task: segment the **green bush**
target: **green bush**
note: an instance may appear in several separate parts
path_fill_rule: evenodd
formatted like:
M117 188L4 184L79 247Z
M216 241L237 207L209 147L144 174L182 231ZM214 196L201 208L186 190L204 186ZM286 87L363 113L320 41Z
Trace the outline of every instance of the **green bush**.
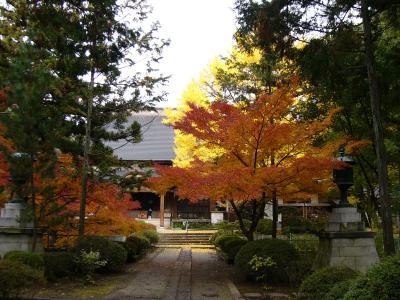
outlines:
M213 244L215 244L215 240L220 236L222 235L231 234L232 236L233 232L229 232L228 230L228 232L223 230L219 230L212 234L212 235L209 240Z
M223 251L226 255L226 258L229 263L233 263L236 255L241 248L241 247L247 243L247 240L246 240L242 238L234 238L225 242Z
M291 235L290 243L301 253L315 253L318 251L319 245L319 240L318 236L311 234L303 234L299 235L295 234L297 235Z
M262 239L264 240L251 241L246 244L240 249L235 258L235 264L248 279L255 280L258 278L266 278L267 283L286 283L290 281L287 273L288 268L292 262L298 258L298 253L294 247L290 245L287 241L275 239ZM266 259L270 258L274 262L274 266L271 266L257 270L254 270L249 263L255 256Z
M149 240L143 236L135 235L133 235L128 237L124 243L122 243L127 252L127 261L129 262L133 262L151 246Z
M380 263L373 266L368 270L366 274L356 279L350 287L348 292L345 295L343 299L348 300L359 299L368 300L376 299L383 300L400 299L400 291L399 287L400 277L400 254L386 259Z
M100 254L100 258L107 261L107 264L98 270L105 272L110 272L117 271L126 263L127 259L127 252L124 247L117 243L109 240L105 238L97 236L87 236L78 239L75 247L74 251L76 255L80 255L81 251L84 250L87 252L94 251L98 251Z
M214 242L215 246L219 247L222 251L224 251L225 243L230 240L235 239L241 239L241 237L235 234L221 234L216 238Z
M228 233L228 232L233 233L236 231L240 230L240 228L237 222L235 223L230 222L226 221L222 221L215 224L215 227L219 230L217 231Z
M59 278L71 276L76 272L75 257L73 253L67 252L47 252L42 254L44 262L44 272L45 276L48 280L53 281Z
M272 233L272 227L273 223L272 220L268 219L260 219L257 225L256 232L262 234L267 235L271 235Z
M141 233L141 234L149 240L151 244L155 244L158 243L159 239L159 236L157 232L152 230L146 230Z
M29 266L34 269L39 270L43 270L44 264L43 258L40 254L21 251L10 251L4 255L4 259L5 259L13 261L17 261Z
M0 261L0 295L4 300L4 298L13 297L17 298L20 293L26 288L38 287L40 285L45 283L43 272L34 269L18 261L14 261L6 259Z
M302 283L299 290L299 299L310 300L319 300L325 296L331 289L336 283L355 278L359 273L347 267L327 267L316 271L306 278Z
M344 280L346 281L342 281L335 284L333 286L329 291L322 299L323 300L337 300L342 299L349 289L352 283L352 280Z

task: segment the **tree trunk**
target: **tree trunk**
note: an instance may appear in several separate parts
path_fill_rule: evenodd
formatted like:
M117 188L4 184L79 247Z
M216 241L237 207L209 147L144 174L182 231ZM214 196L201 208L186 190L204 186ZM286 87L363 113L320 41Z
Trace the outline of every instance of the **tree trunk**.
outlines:
M272 196L273 212L272 232L272 238L276 239L275 238L277 237L277 233L278 215L278 201L276 191L274 191Z
M36 202L35 204L36 196L34 182L34 156L35 155L31 154L31 172L30 176L31 194L32 208L33 228L32 242L31 249L32 252L35 252L36 248L37 240L37 227L36 208Z
M89 95L87 101L87 116L85 137L84 152L84 161L82 173L82 189L80 206L79 221L79 236L83 236L85 231L85 223L87 191L88 176L89 164L89 154L91 142L91 127L93 104L93 94L94 82L95 70L93 65L91 69L90 90Z
M380 206L384 239L384 249L386 254L394 254L395 251L393 235L392 212L391 202L389 192L389 181L387 167L387 160L384 142L383 129L380 111L380 99L378 83L375 67L375 59L373 51L373 46L371 26L371 21L368 10L368 6L365 0L361 0L361 13L363 21L365 50L370 94L370 99L373 122L373 126L375 139L375 146L376 150L379 186Z
M248 241L253 241L254 239L254 230L252 231L247 229L244 224L242 215L241 214L239 210L233 200L229 200L229 202L231 205L238 219L240 228L242 232L246 237Z

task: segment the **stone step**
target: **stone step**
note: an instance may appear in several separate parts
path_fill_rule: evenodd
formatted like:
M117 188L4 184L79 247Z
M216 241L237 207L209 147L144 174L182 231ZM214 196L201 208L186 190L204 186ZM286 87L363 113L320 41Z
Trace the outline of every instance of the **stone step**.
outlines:
M158 244L159 245L163 247L166 246L173 246L186 245L191 244L201 246L213 247L209 241L210 238L212 234L210 233L189 233L181 232L183 233L178 232L180 233L168 233L160 234L160 240Z
M215 246L210 244L156 244L155 247L160 248L183 248L187 247L201 249L215 249Z

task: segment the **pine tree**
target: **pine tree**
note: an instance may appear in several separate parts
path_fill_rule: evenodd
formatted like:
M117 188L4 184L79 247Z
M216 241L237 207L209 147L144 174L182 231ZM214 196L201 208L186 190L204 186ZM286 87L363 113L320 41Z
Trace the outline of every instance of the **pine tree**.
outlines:
M153 108L154 104L163 99L164 94L157 88L165 83L166 78L158 74L153 66L161 57L162 48L167 45L168 41L157 39L156 34L159 27L158 23L148 24L147 17L151 10L144 0L120 1L111 0L103 1L30 1L14 0L0 6L1 17L0 22L0 48L2 49L0 59L0 76L3 85L11 87L9 101L18 104L19 100L14 91L15 82L26 84L22 77L11 80L9 72L22 57L27 57L36 68L42 69L48 78L43 82L43 87L33 110L37 113L44 111L40 103L51 103L60 115L61 126L53 127L61 130L54 134L57 138L58 143L50 143L64 151L83 156L83 168L81 216L80 233L84 234L84 225L87 176L93 176L91 165L97 165L97 176L113 176L112 167L119 161L112 156L112 150L103 144L108 140L125 139L134 142L140 139L140 127L136 122L126 129L123 125L127 117L134 111ZM19 135L13 135L12 141L20 139ZM145 66L140 69L133 69L140 66ZM27 99L30 94L24 94Z

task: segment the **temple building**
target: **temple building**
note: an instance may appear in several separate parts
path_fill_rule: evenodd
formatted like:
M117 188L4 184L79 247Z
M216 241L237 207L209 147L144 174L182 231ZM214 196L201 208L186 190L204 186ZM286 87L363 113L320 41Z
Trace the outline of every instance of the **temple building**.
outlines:
M171 165L175 156L174 147L174 129L164 124L165 115L162 109L155 111L150 111L135 113L128 120L128 125L135 121L141 125L142 139L141 143L127 143L126 141L110 142L107 145L111 147L118 158L132 163L132 168L138 168L143 165L150 169L154 164ZM132 211L132 216L139 219L149 219L149 214L151 214L151 221L154 225L162 227L167 227L171 226L172 220L197 220L200 222L211 222L211 211L215 210L215 206L213 202L206 200L199 201L194 203L184 199L178 200L173 191L168 192L164 195L159 195L155 192L145 187L131 191L133 200L139 202L138 209ZM215 213L213 218L221 218L221 212L217 217Z
M227 211L223 211L215 202L208 200L193 202L184 199L180 199L171 191L161 195L145 187L141 187L131 191L133 200L138 203L137 208L130 213L133 217L146 220L159 227L167 228L171 226L173 221L179 222L185 220L189 220L199 222L210 222L214 223L224 219L232 219L234 214ZM116 142L109 142L108 145L113 149L115 154L119 159L130 162L133 169L143 169L152 170L153 164L171 165L175 157L174 130L162 122L166 117L162 109L155 111L146 111L133 114L128 120L128 125L135 121L141 125L142 141L138 143L129 143L124 140ZM296 208L303 217L307 217L316 212L319 208L330 207L329 203L322 201L316 195L308 200L301 199L287 203L280 200L278 206L286 206ZM272 219L272 205L267 205L265 213L266 217ZM153 173L153 177L158 175Z

